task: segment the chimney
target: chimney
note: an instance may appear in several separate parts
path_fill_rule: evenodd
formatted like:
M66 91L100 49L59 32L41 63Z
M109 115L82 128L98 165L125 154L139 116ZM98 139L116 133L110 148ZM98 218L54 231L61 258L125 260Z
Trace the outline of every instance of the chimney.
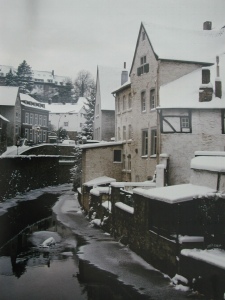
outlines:
M203 24L203 30L211 30L212 28L212 22L210 21L205 21Z
M217 67L217 76L215 80L215 97L221 98L222 96L222 83L220 77L219 62L219 56L216 57Z
M52 99L50 97L48 100L48 104L51 105L52 103Z
M210 70L206 68L202 68L202 84L200 85L199 92L199 102L207 102L212 100L213 88L211 83L210 82Z
M54 78L54 70L52 70L52 75Z
M121 85L122 85L128 81L128 71L126 69L126 62L124 62L124 69L121 74Z

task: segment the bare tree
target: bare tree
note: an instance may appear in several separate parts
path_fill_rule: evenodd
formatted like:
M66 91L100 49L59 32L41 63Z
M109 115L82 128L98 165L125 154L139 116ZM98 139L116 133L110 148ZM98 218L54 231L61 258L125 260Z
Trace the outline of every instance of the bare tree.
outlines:
M92 91L92 88L94 83L94 79L90 72L85 70L83 70L79 72L76 79L75 80L74 84L75 96L76 101L77 101L79 97L83 97L88 98L90 95Z

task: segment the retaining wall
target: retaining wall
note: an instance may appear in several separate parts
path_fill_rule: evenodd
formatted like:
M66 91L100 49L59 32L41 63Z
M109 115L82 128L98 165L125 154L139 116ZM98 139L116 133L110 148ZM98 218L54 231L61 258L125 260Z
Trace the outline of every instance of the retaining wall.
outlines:
M63 165L59 162L64 158L60 156L17 156L13 157L0 157L0 202L8 198L14 197L16 194L25 192L31 190L41 188L47 186L56 185L66 183L71 181L71 177L70 170L72 166L71 164L67 164Z

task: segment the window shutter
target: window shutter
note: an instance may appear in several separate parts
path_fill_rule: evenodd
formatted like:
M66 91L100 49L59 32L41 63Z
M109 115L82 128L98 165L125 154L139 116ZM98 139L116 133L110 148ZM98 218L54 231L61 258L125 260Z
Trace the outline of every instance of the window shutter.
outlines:
M149 71L149 64L145 64L144 67L144 73L148 73Z

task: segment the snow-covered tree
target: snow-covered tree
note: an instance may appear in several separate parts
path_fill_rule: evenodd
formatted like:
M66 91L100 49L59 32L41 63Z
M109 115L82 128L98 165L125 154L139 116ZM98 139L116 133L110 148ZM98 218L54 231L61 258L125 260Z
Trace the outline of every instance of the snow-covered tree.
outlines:
M5 79L6 85L7 86L17 86L17 77L13 72L11 68L8 74L7 72Z
M85 117L86 121L83 126L82 129L82 136L86 136L87 139L92 139L93 135L93 130L94 114L96 95L96 86L94 82L93 81L89 88L89 95L86 97L87 101L87 106L84 108L86 113L85 112Z
M78 97L83 97L87 98L90 94L91 88L94 82L94 81L93 77L89 71L88 71L83 70L79 72L76 79L75 80L74 84L75 96L76 101L80 98Z
M57 131L57 136L61 139L67 139L68 135L67 130L62 128L61 126Z
M18 66L16 77L17 86L19 86L22 93L28 94L32 91L33 87L33 73L31 68L27 63L25 60Z

